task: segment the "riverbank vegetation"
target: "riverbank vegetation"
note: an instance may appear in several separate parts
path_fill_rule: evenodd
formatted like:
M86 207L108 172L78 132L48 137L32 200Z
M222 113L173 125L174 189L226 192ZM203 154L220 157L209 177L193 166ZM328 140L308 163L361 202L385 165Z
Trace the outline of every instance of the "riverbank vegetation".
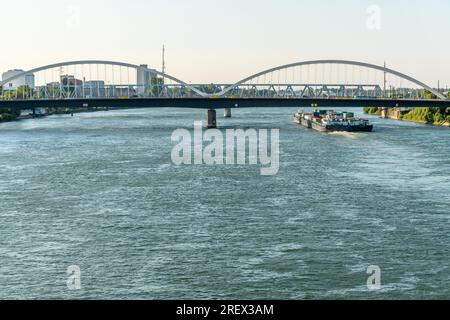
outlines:
M0 123L2 122L13 121L17 119L20 115L20 111L16 110L6 109L0 109Z
M444 108L434 107L423 107L419 108L414 108L410 110L396 112L392 112L394 108L388 108L386 113L388 118L394 118L399 120L403 120L413 122L436 125L439 126L450 126L450 108L442 107ZM364 108L364 112L367 114L376 115L382 115L382 108L366 107L368 108ZM394 117L391 115L396 115Z
M372 115L381 115L381 108L375 107L365 107L364 109L364 113Z
M438 125L443 125L450 126L450 108L428 108L416 108L401 116L401 120L423 123Z
M30 115L21 115L21 110L5 109L0 109L0 123L5 122L14 121L23 119L36 118L53 115L60 115L80 113L90 112L109 111L110 109L105 107L91 108L83 107L78 108L45 108L45 113L36 113L34 116L30 111ZM120 110L117 107L116 110Z

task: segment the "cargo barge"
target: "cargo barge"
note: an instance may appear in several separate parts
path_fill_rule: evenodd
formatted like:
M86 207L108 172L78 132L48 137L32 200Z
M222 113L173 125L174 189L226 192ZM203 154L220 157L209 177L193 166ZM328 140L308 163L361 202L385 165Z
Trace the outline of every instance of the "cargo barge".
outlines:
M335 112L331 110L316 110L312 113L298 112L294 115L294 120L296 123L308 128L323 132L372 132L374 127L370 124L369 120L355 117L354 113L350 112Z

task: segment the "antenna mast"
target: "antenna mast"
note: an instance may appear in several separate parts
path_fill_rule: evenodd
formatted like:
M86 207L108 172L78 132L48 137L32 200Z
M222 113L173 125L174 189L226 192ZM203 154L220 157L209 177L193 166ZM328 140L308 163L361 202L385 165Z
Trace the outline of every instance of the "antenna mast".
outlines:
M386 60L384 63L384 88L383 87L384 93L384 98L388 97L386 95L387 76L386 71Z
M162 66L163 80L163 84L165 84L165 76L166 72L165 55L165 45L163 45L162 54Z

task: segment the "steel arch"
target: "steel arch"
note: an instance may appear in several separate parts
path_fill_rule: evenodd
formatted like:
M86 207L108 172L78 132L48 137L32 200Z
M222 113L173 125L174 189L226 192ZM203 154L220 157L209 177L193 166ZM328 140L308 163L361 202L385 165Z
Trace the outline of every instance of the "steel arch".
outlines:
M184 86L203 97L208 96L203 92L195 88L183 81L167 74L163 74L162 72L152 69L137 65L126 63L113 61L93 60L81 60L75 61L64 62L43 66L26 71L4 80L0 81L0 87L7 83L27 75L33 74L42 71L60 67L75 65L93 65L98 64L118 66L130 68L138 70L150 71Z
M391 69L376 65L362 62L347 60L313 60L307 61L294 63L280 66L263 71L246 78L226 88L216 95L223 96L234 88L260 76L281 70L293 67L304 66L308 65L329 64L333 64L350 65L364 67L384 72L395 75L405 80L407 80L429 91L434 94L442 100L447 100L447 98L436 90L432 88L424 83L412 77Z

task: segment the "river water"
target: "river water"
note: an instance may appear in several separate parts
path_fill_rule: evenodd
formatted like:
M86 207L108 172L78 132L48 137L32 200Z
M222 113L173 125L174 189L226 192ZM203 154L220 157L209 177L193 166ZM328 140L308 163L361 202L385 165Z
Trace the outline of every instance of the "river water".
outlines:
M125 110L51 117L0 124L0 299L42 298L59 299L347 299L427 299L450 298L450 129L396 121L371 118L375 125L374 133L330 134L315 132L293 124L290 119L296 109L234 109L232 119L218 119L221 127L242 128L280 128L280 170L276 176L260 176L260 166L174 166L171 161L171 132L180 127L193 128L194 122L205 118L205 111L177 109ZM373 264L381 269L381 289L373 291L367 288L367 268ZM78 266L81 271L81 290L68 290L68 266Z

